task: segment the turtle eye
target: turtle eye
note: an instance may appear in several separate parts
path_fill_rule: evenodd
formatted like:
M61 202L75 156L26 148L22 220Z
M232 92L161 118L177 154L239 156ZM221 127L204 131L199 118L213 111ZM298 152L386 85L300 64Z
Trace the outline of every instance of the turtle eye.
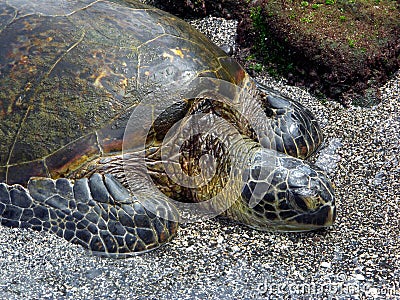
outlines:
M322 205L318 192L314 190L307 188L300 188L298 189L293 189L287 190L287 198L289 203L295 208L301 211L307 212L316 210Z

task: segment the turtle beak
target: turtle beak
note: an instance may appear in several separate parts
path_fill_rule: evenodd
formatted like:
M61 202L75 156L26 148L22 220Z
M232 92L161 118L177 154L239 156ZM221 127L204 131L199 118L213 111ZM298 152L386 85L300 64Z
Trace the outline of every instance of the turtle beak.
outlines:
M336 219L337 214L336 211L336 206L331 206L329 211L328 214L325 225L327 227L332 226Z
M336 217L336 206L326 205L321 207L321 208L314 212L310 212L299 215L293 219L297 224L303 224L303 226L299 225L298 227L300 231L312 230L333 225Z

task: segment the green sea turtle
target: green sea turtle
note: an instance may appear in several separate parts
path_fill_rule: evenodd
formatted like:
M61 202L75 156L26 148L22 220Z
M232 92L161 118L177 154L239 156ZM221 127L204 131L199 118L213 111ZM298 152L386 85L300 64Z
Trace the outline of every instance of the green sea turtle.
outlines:
M0 219L2 225L48 231L99 254L123 256L150 250L167 242L176 234L182 213L175 204L199 204L215 200L213 204L200 206L214 215L218 213L261 230L304 231L330 226L334 221L336 212L332 186L322 171L303 160L315 151L322 141L321 131L312 114L298 103L275 94L253 81L238 63L185 22L167 13L135 1L82 0L58 1L0 0ZM184 136L175 133L187 126L191 131ZM189 178L184 185L181 178Z

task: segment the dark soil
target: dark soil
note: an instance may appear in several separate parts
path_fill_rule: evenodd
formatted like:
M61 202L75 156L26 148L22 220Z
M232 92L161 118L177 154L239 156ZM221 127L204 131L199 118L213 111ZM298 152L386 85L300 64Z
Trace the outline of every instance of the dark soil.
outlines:
M246 7L245 0L149 0L145 2L161 9L169 12L186 19L189 18L194 18L203 17L207 15L219 16L230 19L233 16L237 17L242 18L243 14L241 12L242 8Z
M277 0L222 0L218 1L200 0L175 0L159 1L158 7L184 17L203 16L207 14L239 19L238 34L238 41L241 51L236 54L241 62L253 73L266 69L271 75L283 75L288 79L290 84L308 87L317 97L337 100L345 104L351 103L364 106L374 105L380 99L376 92L378 86L382 85L400 66L400 2L391 0L321 0L313 1Z

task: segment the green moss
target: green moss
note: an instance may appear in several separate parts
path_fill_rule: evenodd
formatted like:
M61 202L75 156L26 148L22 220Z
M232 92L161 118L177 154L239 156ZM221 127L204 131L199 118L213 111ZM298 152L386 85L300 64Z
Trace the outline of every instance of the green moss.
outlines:
M313 3L315 4L312 4L311 8L315 10L316 9L317 9L323 5L324 4L317 3Z
M263 65L260 63L253 63L251 64L250 64L249 68L255 71L256 72L261 72L263 69Z
M313 21L313 16L315 15L311 14L308 14L310 15L301 18L300 21L306 23L312 23Z
M356 42L354 39L348 39L348 44L350 48L355 48Z
M302 7L307 7L309 4L310 3L306 1L302 1L301 4Z

